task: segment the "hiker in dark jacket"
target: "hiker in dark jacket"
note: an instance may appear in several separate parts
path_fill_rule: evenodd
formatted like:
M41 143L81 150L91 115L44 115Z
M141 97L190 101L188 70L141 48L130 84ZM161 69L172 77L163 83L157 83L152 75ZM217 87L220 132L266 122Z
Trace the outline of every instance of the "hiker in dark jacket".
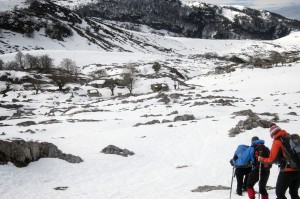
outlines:
M278 163L280 167L280 171L277 179L276 188L276 193L277 199L287 199L285 196L286 189L289 188L289 192L291 196L291 199L299 199L298 191L300 183L300 170L298 169L291 168L287 165L286 161L286 157L284 153L282 141L278 138L282 137L282 138L288 135L289 135L286 131L277 126L276 124L272 123L270 126L270 136L274 139L269 157L266 158L260 157L257 159L263 163Z
M234 154L234 156L230 161L231 165L235 167L235 174L237 181L237 187L236 191L237 195L243 196L242 195L243 190L247 191L246 190L246 187L248 175L250 173L251 169L250 161L245 163L242 159L241 160L242 154L250 147L246 145L239 145L236 150Z
M252 143L250 147L244 153L242 158L244 162L250 161L252 166L252 169L248 177L247 184L247 192L250 199L255 199L255 195L254 186L259 180L259 193L261 194L262 198L263 199L268 199L268 194L266 188L267 183L269 178L271 165L267 165L261 164L257 161L259 151L265 150L269 155L269 150L268 148L264 146L264 140L259 140L258 136L254 136L251 140Z

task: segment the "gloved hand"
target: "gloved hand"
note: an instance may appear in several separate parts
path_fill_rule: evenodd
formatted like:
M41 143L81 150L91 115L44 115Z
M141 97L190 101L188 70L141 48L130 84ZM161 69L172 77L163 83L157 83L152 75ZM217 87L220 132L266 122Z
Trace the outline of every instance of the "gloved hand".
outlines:
M234 166L234 160L232 158L230 161L231 166Z
M238 156L236 155L234 155L233 159L235 162L238 158Z
M263 157L259 156L258 157L258 161L261 162L262 161L261 158Z

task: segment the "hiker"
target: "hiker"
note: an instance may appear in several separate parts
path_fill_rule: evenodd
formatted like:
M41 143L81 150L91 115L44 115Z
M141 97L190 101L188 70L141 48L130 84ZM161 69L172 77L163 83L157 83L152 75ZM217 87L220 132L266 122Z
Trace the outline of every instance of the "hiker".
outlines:
M243 154L249 147L249 146L241 144L241 145L238 146L234 154L234 156L230 161L231 165L235 167L235 174L237 181L237 187L236 191L237 195L242 196L243 189L245 192L246 190L246 189L248 174L250 173L251 169L250 161L245 163L241 158Z
M252 169L248 177L247 184L247 189L248 197L251 199L255 199L255 195L254 186L259 180L259 193L262 197L260 198L264 199L268 199L268 194L266 188L267 183L269 178L271 165L267 164L261 164L258 160L259 153L261 156L268 157L270 152L269 148L264 145L265 141L264 140L260 140L257 136L254 136L251 140L251 145L243 154L243 155L242 159L247 162L250 161L252 166Z
M273 123L271 123L270 128L270 136L274 139L269 157L265 158L264 158L260 156L259 155L258 160L263 163L278 163L280 168L280 171L277 179L276 186L276 193L277 199L287 199L285 196L286 189L289 188L289 192L291 196L291 199L299 199L298 191L300 182L300 170L298 169L291 168L288 164L287 166L286 156L284 152L283 154L283 144L280 138L283 138L289 135L286 131L281 129L280 127Z

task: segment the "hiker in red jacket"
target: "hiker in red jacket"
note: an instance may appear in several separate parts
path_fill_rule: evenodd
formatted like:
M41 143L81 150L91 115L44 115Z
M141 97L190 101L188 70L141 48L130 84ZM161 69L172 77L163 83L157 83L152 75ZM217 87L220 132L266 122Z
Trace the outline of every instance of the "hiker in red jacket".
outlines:
M263 163L268 163L270 164L275 163L279 164L280 168L280 171L277 179L276 188L276 193L277 199L288 199L284 196L286 191L288 187L289 188L289 192L291 196L291 199L299 199L298 191L300 183L300 170L298 169L291 168L287 166L285 154L283 152L283 146L282 141L278 138L283 137L290 135L284 130L283 130L275 124L271 122L270 129L270 135L274 140L271 149L270 154L268 158L258 157L258 160Z

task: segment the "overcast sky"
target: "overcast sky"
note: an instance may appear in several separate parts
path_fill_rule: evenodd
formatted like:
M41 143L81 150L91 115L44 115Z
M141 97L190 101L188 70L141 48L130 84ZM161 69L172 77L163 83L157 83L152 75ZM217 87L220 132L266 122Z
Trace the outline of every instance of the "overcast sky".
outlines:
M256 9L262 9L271 11L276 12L283 15L287 17L299 19L300 21L300 0L191 0L194 1L203 2L212 4L221 5L241 5L249 7ZM180 0L183 2L192 1L190 0Z

